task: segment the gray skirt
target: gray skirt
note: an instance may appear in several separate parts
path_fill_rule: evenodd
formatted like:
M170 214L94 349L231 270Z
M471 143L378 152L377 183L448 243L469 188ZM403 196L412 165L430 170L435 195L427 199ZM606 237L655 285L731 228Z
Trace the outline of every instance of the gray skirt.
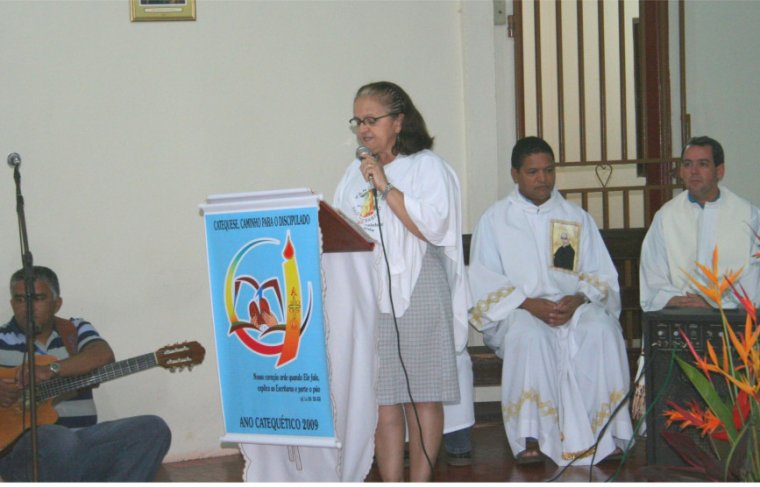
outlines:
M446 402L459 400L459 393L453 332L453 315L450 291L443 262L446 257L442 247L428 245L417 282L411 296L410 305L402 317L397 318L398 336L392 314L381 314L377 326L379 365L377 395L379 405L391 405L411 402L407 384L407 378L414 402ZM399 358L400 347L404 368Z

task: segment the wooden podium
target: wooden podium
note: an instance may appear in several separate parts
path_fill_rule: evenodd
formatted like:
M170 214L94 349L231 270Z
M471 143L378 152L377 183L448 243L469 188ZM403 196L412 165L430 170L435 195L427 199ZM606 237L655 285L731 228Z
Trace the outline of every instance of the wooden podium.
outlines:
M374 241L359 227L352 222L339 211L320 199L319 206L319 224L323 239L323 253L343 252L370 251L374 248Z

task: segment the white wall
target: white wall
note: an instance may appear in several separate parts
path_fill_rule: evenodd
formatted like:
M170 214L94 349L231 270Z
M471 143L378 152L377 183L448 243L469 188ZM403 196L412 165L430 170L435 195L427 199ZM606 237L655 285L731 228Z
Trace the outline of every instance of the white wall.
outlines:
M760 142L758 118L760 103L760 91L757 84L760 79L760 57L757 52L760 47L760 1L730 1L686 1L686 25L687 107L691 117L691 135L710 135L722 143L726 156L726 185L755 204L760 206L760 172L758 157L760 153Z
M435 149L453 165L463 185L464 231L469 232L484 209L512 189L508 157L515 139L512 39L507 39L505 26L494 27L490 0L340 0L326 1L198 0L197 22L130 23L128 0L0 0L0 157L16 151L22 155L22 183L31 248L36 263L56 268L63 282L64 315L89 317L113 346L119 358L131 357L179 340L199 340L208 351L206 363L190 372L173 375L161 370L151 370L98 388L96 395L102 419L154 412L167 419L175 436L168 460L232 453L218 446L222 428L202 224L196 207L208 194L308 186L331 200L333 189L357 145L347 126L354 91L365 82L383 79L395 80L409 92L436 137ZM711 133L725 144L729 160L728 183L758 204L758 175L752 155L759 151L751 116L760 96L751 87L759 72L755 55L760 6L757 2L687 2L688 97L694 133ZM0 250L0 282L20 266L12 171L0 178ZM0 317L10 317L10 306L0 299Z
M175 437L168 460L232 453L219 447L222 425L210 306L203 226L196 206L209 194L307 186L331 200L333 189L353 154L357 143L348 128L354 90L368 81L390 79L404 87L421 110L436 141L435 149L454 166L462 181L464 200L480 182L479 174L466 168L471 159L488 167L490 189L479 188L475 206L466 203L465 232L488 204L495 200L495 87L492 6L490 1L264 1L198 0L196 22L130 23L128 0L32 1L0 0L0 157L16 151L23 157L21 171L29 240L35 263L56 268L62 281L63 315L88 317L123 359L178 341L199 340L207 349L207 361L189 373L171 374L158 368L101 386L95 393L102 420L144 413L157 413L168 421ZM20 266L12 171L3 164L0 184L0 224L5 230L0 238L0 282ZM12 314L6 300L0 300L0 316L4 322ZM472 113L471 106L482 107L485 113Z

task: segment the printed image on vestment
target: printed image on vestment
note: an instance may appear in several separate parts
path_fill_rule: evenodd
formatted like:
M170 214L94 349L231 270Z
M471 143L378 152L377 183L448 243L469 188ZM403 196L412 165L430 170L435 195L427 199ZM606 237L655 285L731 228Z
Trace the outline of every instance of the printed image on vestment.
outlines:
M579 259L580 245L580 223L557 220L550 221L551 229L550 233L551 239L551 257L552 267L573 272L577 272Z

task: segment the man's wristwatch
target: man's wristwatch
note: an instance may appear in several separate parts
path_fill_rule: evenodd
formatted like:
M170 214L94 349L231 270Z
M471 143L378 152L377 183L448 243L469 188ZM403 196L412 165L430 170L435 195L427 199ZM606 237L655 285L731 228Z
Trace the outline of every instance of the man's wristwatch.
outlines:
M58 376L60 373L61 367L59 363L58 362L54 362L49 364L49 368L52 373L54 376Z

